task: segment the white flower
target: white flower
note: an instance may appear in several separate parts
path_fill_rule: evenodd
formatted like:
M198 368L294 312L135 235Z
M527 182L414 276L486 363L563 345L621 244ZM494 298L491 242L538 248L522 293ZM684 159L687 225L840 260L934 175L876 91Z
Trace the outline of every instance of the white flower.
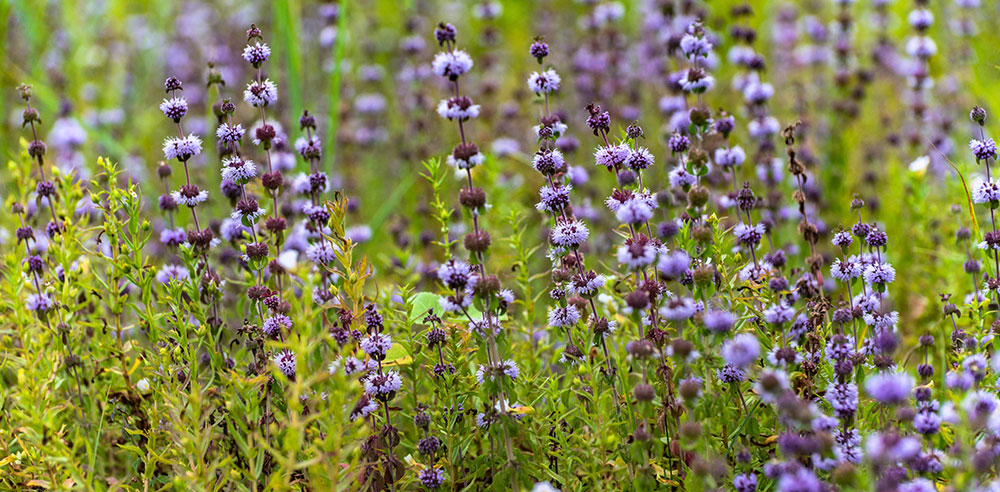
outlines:
M555 70L548 69L541 72L535 72L530 75L527 82L529 89L538 94L545 94L557 91L561 82L561 78Z
M244 100L248 103L255 107L265 107L273 104L277 102L277 86L271 81L267 79L262 82L254 81L248 84L244 92Z
M150 384L147 378L141 378L136 384L136 388L142 393L146 393L150 391Z

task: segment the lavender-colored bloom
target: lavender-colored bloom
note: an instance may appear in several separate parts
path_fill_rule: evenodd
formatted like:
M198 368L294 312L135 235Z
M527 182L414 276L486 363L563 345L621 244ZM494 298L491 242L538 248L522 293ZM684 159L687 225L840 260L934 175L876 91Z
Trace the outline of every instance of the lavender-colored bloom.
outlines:
M565 307L560 307L550 308L548 314L548 325L553 328L564 327L570 327L576 324L580 318L580 314L576 307L572 305L568 305Z
M241 56L249 63L255 66L255 67L268 60L271 53L269 45L257 42L253 45L246 45Z
M750 333L742 333L736 335L734 338L724 343L721 350L721 355L726 362L731 365L741 369L745 368L754 362L760 355L760 346L756 336Z
M175 121L179 121L188 111L188 103L183 97L174 97L172 98L163 100L159 107L166 117Z
M439 468L432 468L425 468L419 472L419 479L424 486L429 489L435 489L440 487L444 482L445 478L443 470Z
M245 184L257 175L257 169L255 163L250 160L237 157L228 157L223 160L223 166L221 170L221 176L223 180L229 180L238 184Z
M713 47L712 43L705 38L700 38L692 34L685 34L680 41L680 47L686 58L703 57L707 57Z
M292 326L292 320L287 316L279 314L266 318L262 324L261 331L268 336L273 336L284 330L289 330Z
M742 222L733 227L733 232L737 239L740 243L751 248L755 248L760 242L766 231L763 224L759 223L748 225Z
M685 188L689 187L697 182L697 178L686 170L683 165L679 165L669 172L668 180L673 188Z
M750 473L748 474L740 474L735 477L733 483L736 492L755 492L757 489L757 479L756 474Z
M650 240L644 236L640 236L635 239L629 238L623 245L619 246L617 253L618 262L625 265L632 270L642 269L655 261L658 253L660 249L659 245Z
M826 399L840 418L847 418L853 415L857 411L858 403L858 391L857 386L853 383L834 383L829 386L825 394Z
M48 295L43 293L39 294L29 294L26 300L26 306L29 310L37 312L45 312L52 308L53 304L52 300Z
M387 334L381 333L372 333L361 340L359 344L361 349L374 360L380 360L384 359L387 353L392 347L391 337Z
M710 310L705 313L702 320L706 329L715 333L725 333L732 329L735 322L735 318L733 314L727 311L719 310Z
M594 156L596 165L603 166L609 169L614 169L623 166L632 154L630 149L627 145L621 144L619 145L612 145L599 147L595 152Z
M529 77L527 83L530 90L537 94L546 94L558 91L561 79L557 72L551 68L540 72L533 72Z
M398 371L391 370L380 375L376 373L372 373L364 379L364 383L365 393L370 397L384 401L389 399L402 387L402 381Z
M480 113L481 109L480 105L474 104L470 98L463 96L456 96L451 98L442 100L437 107L437 111L440 116L447 119L463 121L478 117Z
M973 202L979 204L1000 201L1000 188L995 181L983 181L973 192L972 196Z
M654 164L655 160L653 155L646 147L638 147L631 151L625 163L629 168L637 172L646 169Z
M553 174L563 169L565 165L565 161L563 155L559 150L554 149L552 150L542 150L536 153L533 158L533 167L539 172L546 175Z
M871 397L883 404L898 404L904 402L909 395L913 387L914 381L912 377L904 373L883 373L870 375L865 382L865 390Z
M296 354L288 349L282 349L275 354L272 359L279 371L289 378L293 378L296 373Z
M743 370L729 364L728 364L717 370L717 376L722 383L736 383L744 381L747 376Z
M911 481L902 484L898 487L897 492L937 492L937 489L933 482L925 478L916 478Z
M666 278L674 279L682 277L685 273L690 265L690 257L684 250L675 250L669 253L660 255L657 268Z
M920 433L926 435L936 434L939 431L941 423L941 419L938 413L933 411L921 411L914 417L913 424L915 430Z
M475 277L473 277L472 267L466 262L453 258L437 268L437 277L448 287L456 291L464 289L467 285L475 283Z
M431 65L434 74L443 77L449 78L453 80L471 70L474 62L466 52L459 50L437 53Z
M186 241L186 233L183 228L178 228L174 229L164 228L160 233L160 240L164 245L174 247L181 245Z
M618 221L624 224L630 224L634 225L643 223L652 218L653 212L648 201L639 196L634 196L623 203L615 210L615 214Z
M790 321L794 316L795 312L794 308L788 306L782 302L772 305L764 311L763 315L766 322L773 324L781 324Z
M189 277L189 272L187 268L181 265L165 265L156 273L156 279L163 284L168 284L172 281L185 282Z
M714 159L716 164L724 168L736 167L740 165L745 161L746 157L745 151L738 145L728 148L720 148L715 150Z
M698 309L693 299L685 297L669 299L666 304L660 308L659 312L665 319L673 321L681 321L689 319L696 313Z
M216 136L220 142L227 144L233 144L241 141L245 133L245 131L240 124L231 125L227 123L223 123L216 129Z
M888 263L877 263L866 268L864 274L865 281L871 284L888 284L893 282L895 278L895 269Z
M848 282L853 279L862 276L864 272L864 267L856 256L851 256L845 261L841 261L841 259L835 259L830 268L831 274L834 278L841 281Z
M331 263L336 259L336 255L333 249L324 241L309 245L305 253L307 258L314 263L318 265L327 265Z
M570 200L569 196L572 189L572 185L561 185L557 184L554 186L545 185L539 190L540 200L536 205L536 209L555 214L559 213L568 205Z
M800 466L798 469L791 473L782 474L778 480L776 490L779 492L821 492L826 490L822 483L813 472L808 469Z
M202 145L200 138L194 135L188 135L184 137L176 137L168 138L164 141L163 148L164 157L168 160L177 158L180 161L185 161L201 153Z
M574 248L585 242L589 236L589 231L584 223L578 220L574 220L564 221L560 220L551 233L551 240L554 245L570 248Z
M276 84L268 79L261 82L255 81L250 82L244 91L244 100L249 104L255 107L264 107L275 104L278 98Z

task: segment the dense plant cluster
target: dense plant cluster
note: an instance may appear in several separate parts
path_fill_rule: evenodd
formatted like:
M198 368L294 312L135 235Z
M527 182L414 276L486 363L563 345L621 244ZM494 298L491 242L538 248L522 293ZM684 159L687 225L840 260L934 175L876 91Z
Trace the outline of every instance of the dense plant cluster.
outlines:
M115 60L106 71L127 95L117 103L79 96L101 85L74 68L84 54L59 43L48 49L47 67L29 68L4 87L4 106L17 122L5 125L0 244L0 490L701 490L807 492L866 490L909 492L1000 491L1000 242L995 113L995 53L997 7L976 1L852 2L552 1L530 6L497 2L276 2L221 16L213 3L192 2L188 11L136 10L129 24L174 15L179 34L150 29L145 35L174 40L165 48L146 43L129 53L115 33L93 37L77 26L66 31L92 53L120 54L140 68L124 79ZM10 65L33 65L47 19L28 5L9 7ZM218 28L188 30L193 15Z

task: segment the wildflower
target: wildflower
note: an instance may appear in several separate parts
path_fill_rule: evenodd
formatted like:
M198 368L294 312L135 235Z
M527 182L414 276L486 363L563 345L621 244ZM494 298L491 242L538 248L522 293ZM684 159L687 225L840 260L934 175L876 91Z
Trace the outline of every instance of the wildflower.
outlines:
M753 363L760 356L760 345L755 335L748 333L743 333L737 335L723 344L721 351L723 359L729 364L737 368L743 369Z
M913 386L913 378L907 374L899 373L882 373L880 374L874 374L868 377L865 382L865 388L867 393L873 398L884 404L895 404L902 403L909 395Z
M262 81L253 81L249 83L244 91L244 100L249 104L255 107L266 107L276 103L278 97L276 84L268 79Z
M242 56L245 60L256 68L260 66L263 62L267 61L271 53L270 47L266 44L258 42L252 45L248 44L243 51Z
M360 343L360 348L373 359L379 361L383 360L392 346L391 338L388 334L380 333L373 333L362 339Z
M483 155L475 144L469 143L461 144L454 147L453 151L447 158L448 164L459 169L471 169L483 163L485 159Z
M555 214L560 213L564 208L568 206L570 201L569 195L573 185L563 185L555 184L555 186L550 186L546 185L540 188L539 194L541 199L536 205L536 209Z
M246 159L242 159L238 157L228 157L223 159L223 166L221 170L221 176L223 180L228 180L240 185L245 184L257 175L257 168L253 161Z
M733 314L727 311L719 310L710 310L705 313L702 319L702 321L706 329L714 333L724 333L731 330L735 322L735 318Z
M279 314L264 319L261 329L264 334L270 336L276 335L283 330L289 330L292 325L291 319L287 316Z
M473 62L471 58L466 52L459 50L453 50L453 51L437 53L432 63L432 70L435 75L448 78L456 81L458 77L468 72L473 67Z
M745 160L746 156L745 151L738 145L728 148L720 148L715 150L714 157L715 164L725 168L739 167Z
M272 360L280 372L290 379L295 377L296 372L296 357L295 353L288 349L281 349L274 355Z
M569 305L565 307L550 308L548 314L548 325L553 328L574 326L580 320L580 314L576 307L572 305Z
M443 469L431 467L423 469L419 473L419 479L424 486L429 489L434 489L438 488L443 484L445 479Z
M878 263L868 266L865 270L864 275L865 281L874 285L878 284L879 285L892 283L895 278L895 269L888 263Z
M402 385L402 380L397 370L391 370L381 374L373 373L364 380L365 393L371 397L383 401L390 401Z
M171 193L171 198L177 203L193 208L199 204L207 200L208 196L207 191L201 190L195 185L182 185L179 190Z
M631 169L637 172L652 166L654 163L654 157L648 149L644 147L639 147L631 151L626 159L625 164Z
M533 158L533 167L539 172L545 175L550 175L563 170L565 167L565 161L562 152L556 149L549 150L543 149L536 153Z
M778 302L780 303L773 304L763 312L765 321L772 324L781 324L790 321L793 317L795 313L794 308L788 306L783 302Z
M537 94L546 94L558 91L561 79L557 72L551 68L540 72L533 72L528 79L528 86L531 91Z
M741 222L734 227L733 231L740 243L754 249L760 242L766 231L762 223L750 225Z
M51 299L47 294L41 293L29 294L26 300L26 307L31 311L39 312L39 313L47 311L53 307L53 303Z
M240 124L231 125L227 123L223 123L216 129L216 136L218 140L224 144L236 144L241 141L245 133L245 131Z
M182 282L186 281L189 277L189 272L186 267L179 265L165 265L156 273L156 280L163 284L169 284L173 281Z
M977 186L973 191L972 196L973 202L978 204L983 203L995 203L1000 201L1000 188L995 181L989 180L991 181L984 181Z
M175 97L163 100L159 107L166 117L178 123L188 110L188 105L186 100L181 97Z
M322 242L310 244L306 250L306 256L309 260L318 265L327 265L331 263L336 259L336 255L333 249L324 241Z
M757 488L757 479L756 474L751 473L749 474L740 474L734 477L733 486L737 492L755 492Z
M437 273L438 278L447 286L455 291L459 291L475 284L475 277L472 276L472 269L469 264L460 260L452 258L438 268Z
M175 159L182 162L189 160L192 157L200 154L201 150L201 139L194 135L188 135L184 137L177 137L167 138L163 143L163 152L166 160Z
M575 248L586 241L589 235L589 231L584 223L578 220L560 220L550 234L552 243L558 246L570 248Z
M473 118L477 118L480 113L480 105L474 104L471 99L465 96L456 96L441 101L437 107L437 111L440 116L446 119L464 121Z

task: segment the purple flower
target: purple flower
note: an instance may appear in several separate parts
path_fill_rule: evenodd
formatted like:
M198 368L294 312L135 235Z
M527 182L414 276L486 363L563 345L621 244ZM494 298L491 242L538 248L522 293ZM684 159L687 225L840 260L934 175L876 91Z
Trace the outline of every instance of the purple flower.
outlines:
M904 402L909 395L913 387L914 381L912 377L903 373L883 373L879 374L874 374L868 377L865 382L865 391L873 398L884 404L898 404Z
M733 483L736 492L755 492L757 488L757 479L756 474L750 473L748 474L740 474L735 477Z
M888 263L878 263L868 266L865 270L864 275L865 281L873 285L882 285L892 283L895 278L895 269Z
M569 305L565 307L550 308L548 315L548 325L553 328L564 327L570 327L576 324L580 318L580 314L576 307L572 305Z
M475 277L473 277L472 267L467 262L452 258L437 268L437 277L448 287L454 290L458 291L475 284Z
M851 416L856 412L858 404L858 390L856 385L852 383L836 383L830 385L825 394L826 399L840 418L847 418Z
M287 316L280 314L278 314L273 316L266 318L262 324L261 330L268 336L273 336L281 332L281 330L289 330L292 326L292 320Z
M382 374L372 373L364 379L364 383L365 393L370 397L383 401L388 401L402 387L402 381L398 371L392 370Z
M429 489L435 489L440 487L444 483L445 477L442 469L430 467L424 469L419 472L419 478L422 484Z
M745 151L738 145L728 148L720 148L715 150L714 157L715 163L723 168L736 167L740 165L745 161L746 157Z
M391 338L388 334L380 333L374 333L367 336L360 341L360 348L374 360L383 360L392 346Z
M432 72L436 75L454 80L471 70L474 62L466 52L459 50L452 51L437 53L432 63Z
M725 333L732 329L735 322L735 318L733 314L727 311L719 310L710 310L705 313L702 319L706 329L715 333Z
M174 229L164 228L160 233L160 240L164 245L174 247L183 244L186 240L186 233L183 228L178 228Z
M166 117L176 122L180 120L188 111L188 103L183 97L174 97L172 98L163 100L159 107Z
M741 369L745 368L753 363L760 355L760 346L756 336L750 333L742 333L736 335L734 338L724 343L721 350L721 355L726 362L731 365Z
M557 72L552 69L548 69L541 72L533 72L529 77L527 83L530 90L537 94L546 94L558 91L561 79Z
M164 141L163 148L164 157L168 160L177 158L176 159L183 162L201 153L202 145L201 139L194 135L189 135L185 137L176 137L168 138Z
M690 265L690 257L684 250L675 250L669 253L661 255L657 267L660 272L668 278L673 279L679 278L683 276Z
M246 45L241 56L249 63L256 67L265 61L267 61L271 53L271 51L267 44L257 42L253 45Z
M437 107L437 111L440 116L447 119L463 121L478 117L480 113L481 109L480 105L474 104L472 100L465 96L456 96L441 101Z
M639 147L631 151L625 163L628 167L635 171L640 171L652 166L655 161L653 154L646 147Z
M934 411L921 411L914 417L913 424L915 430L920 433L926 435L936 434L939 431L941 423L941 419L938 413Z
M584 223L578 220L559 220L557 224L551 233L551 240L554 245L570 248L575 248L586 241L589 236L589 231Z
M52 300L47 294L42 293L40 294L31 294L27 297L26 306L29 310L37 312L45 312L52 308L53 304Z
M264 107L275 104L278 98L276 84L268 79L261 82L255 81L250 82L244 91L244 100L249 104L255 107Z
M794 316L795 312L794 308L787 306L784 302L780 302L772 305L763 312L765 321L772 324L781 324L790 321Z
M972 196L973 202L979 204L1000 201L1000 188L995 181L983 181L973 192Z
M968 146L976 157L977 161L984 160L992 158L995 159L997 154L997 149L996 144L992 138L986 138L983 140L971 139Z
M331 263L335 260L336 255L332 248L324 241L309 245L305 253L309 260L318 265L326 265Z
M294 378L296 371L296 355L291 351L287 349L282 349L273 356L273 361L280 372L289 378Z
M184 282L189 278L189 272L186 267L179 265L165 265L156 273L156 279L163 284L169 284L173 281Z

